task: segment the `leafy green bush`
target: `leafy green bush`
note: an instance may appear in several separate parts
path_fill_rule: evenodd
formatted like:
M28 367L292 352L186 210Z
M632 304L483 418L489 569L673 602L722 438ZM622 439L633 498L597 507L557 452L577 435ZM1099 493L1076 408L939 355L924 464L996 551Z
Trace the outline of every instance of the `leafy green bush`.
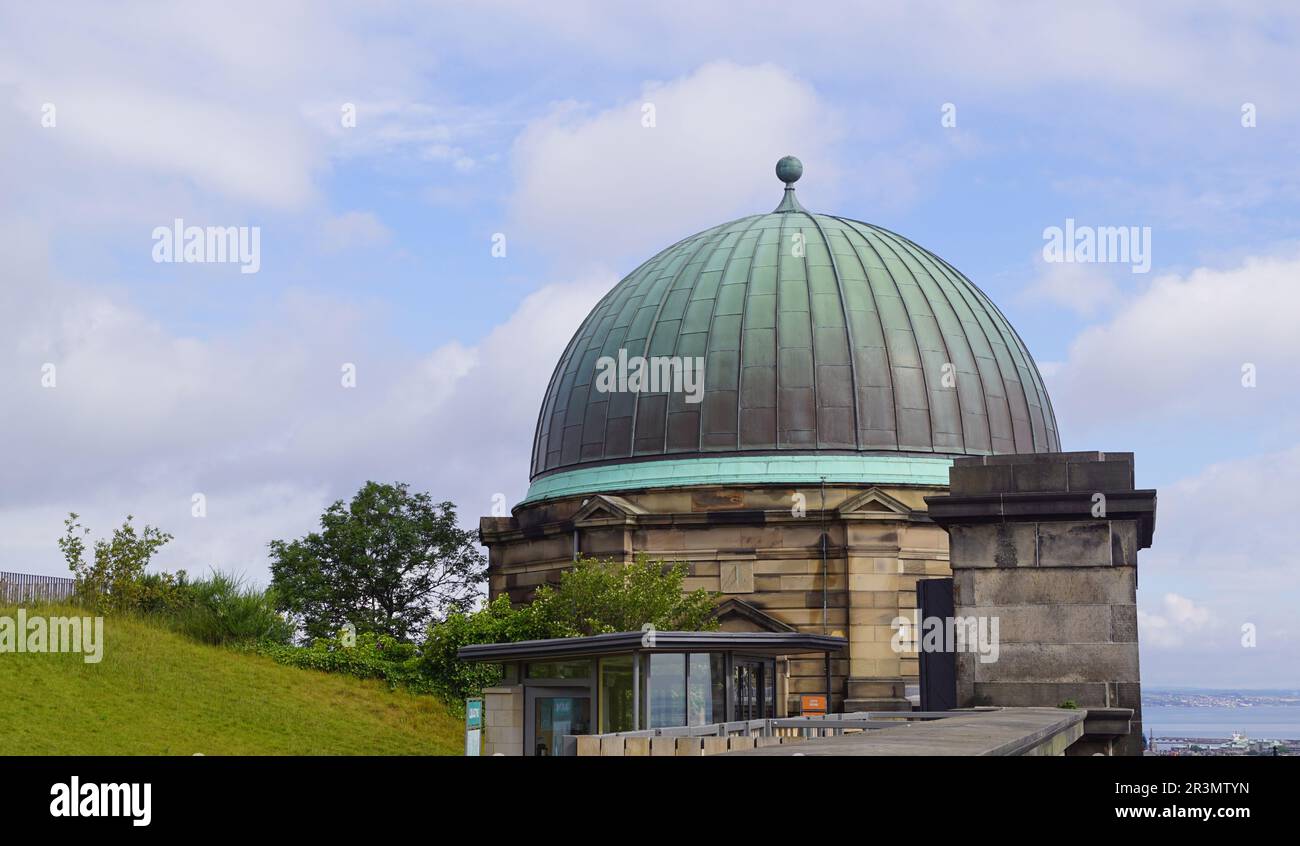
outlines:
M129 514L110 539L95 540L89 547L92 556L87 561L89 530L80 524L77 513L71 513L65 521L65 535L57 542L76 579L77 601L97 611L140 614L161 619L181 632L204 643L223 644L255 641L286 642L293 636L293 627L276 609L276 594L244 585L242 579L215 571L210 577L190 582L184 570L174 573L145 573L155 555L173 536L147 524L138 533Z
M481 609L471 613L452 613L441 623L431 626L421 652L420 668L440 697L453 707L463 707L464 700L501 681L500 665L467 662L457 658L457 652L462 646L481 643L500 643L553 637L555 629L536 612L531 605L516 609L512 607L508 596L503 595Z
M133 517L128 515L120 528L115 530L111 539L93 541L91 561L86 560L86 541L91 531L78 523L79 515L71 512L65 522L65 534L57 542L76 581L76 595L80 603L95 610L122 612L139 610L142 602L155 600L142 595L146 568L158 550L172 540L173 536L147 524L139 534L132 523Z
M333 638L315 638L309 646L297 647L284 643L263 642L251 648L255 651L287 666L349 675L360 678L383 679L392 688L403 687L417 693L438 693L435 685L421 670L420 659L415 645L398 641L388 635L367 632L356 635L354 643L341 634Z
M209 577L191 582L182 581L169 591L158 592L170 603L152 610L168 619L177 630L200 642L219 645L256 642L288 643L293 635L293 626L276 610L274 593L245 585L242 579L215 570Z
M579 559L573 569L563 572L559 586L542 585L528 609L536 619L535 626L549 630L551 637L583 636L640 630L648 624L661 631L697 631L717 629L717 622L713 614L717 595L703 590L684 593L682 589L690 568L684 563L665 563L640 554L633 563Z
M514 609L505 595L473 613L452 613L441 623L431 626L422 650L421 668L438 694L454 707L463 706L464 700L501 681L498 665L465 662L456 657L461 646L482 643L501 643L641 630L646 623L662 631L700 631L717 629L715 614L716 594L701 590L683 593L683 584L689 568L684 564L666 564L640 556L632 564L581 558L572 569L563 573L558 587L542 586L531 603Z
M166 616L192 603L191 587L186 572L182 570L175 573L148 573L140 577L131 590L134 595L131 610L147 615Z

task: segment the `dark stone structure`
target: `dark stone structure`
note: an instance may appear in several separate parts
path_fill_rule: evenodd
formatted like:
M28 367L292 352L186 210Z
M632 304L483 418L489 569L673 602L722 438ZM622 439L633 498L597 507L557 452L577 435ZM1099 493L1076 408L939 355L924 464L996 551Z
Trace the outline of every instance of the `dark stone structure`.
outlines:
M956 618L997 619L1000 653L988 663L968 651L957 656L957 705L1058 706L1070 703L1089 710L1097 735L1071 747L1071 754L1138 754L1142 733L1136 601L1138 550L1151 546L1156 510L1156 491L1135 489L1132 453L1074 452L956 459L948 495L927 497L929 517L949 532Z

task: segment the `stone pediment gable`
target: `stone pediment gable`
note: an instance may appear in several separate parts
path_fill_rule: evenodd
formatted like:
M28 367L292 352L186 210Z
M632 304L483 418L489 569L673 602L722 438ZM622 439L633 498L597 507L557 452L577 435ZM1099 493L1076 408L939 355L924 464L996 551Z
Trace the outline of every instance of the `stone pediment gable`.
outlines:
M912 516L914 509L877 487L872 487L846 500L836 510L837 515L843 518L858 519L888 519L907 518Z
M749 603L739 599L729 598L718 604L714 611L714 616L718 619L724 630L735 631L790 632L797 631L794 627Z
M590 497L573 516L572 521L575 526L591 525L596 524L634 522L636 518L647 514L646 510L622 497L602 494Z

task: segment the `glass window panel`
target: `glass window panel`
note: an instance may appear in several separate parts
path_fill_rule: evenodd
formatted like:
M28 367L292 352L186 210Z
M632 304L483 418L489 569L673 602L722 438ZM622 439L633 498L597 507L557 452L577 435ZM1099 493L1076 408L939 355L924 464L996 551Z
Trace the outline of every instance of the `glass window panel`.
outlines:
M532 662L527 665L526 673L528 679L587 679L591 678L592 664L590 659L584 660L548 662Z
M650 655L650 676L648 682L649 728L686 726L686 654L660 653Z
M770 719L776 717L775 710L776 695L775 686L775 660L764 661L764 696L763 701L764 717Z
M688 664L687 717L689 725L703 725L725 721L725 656L720 653L699 653L690 655Z
M726 722L726 697L727 693L726 656L722 653L713 653L710 658L711 668L711 682L713 722Z
M633 666L631 655L601 659L600 663L599 702L601 733L623 732L633 730Z

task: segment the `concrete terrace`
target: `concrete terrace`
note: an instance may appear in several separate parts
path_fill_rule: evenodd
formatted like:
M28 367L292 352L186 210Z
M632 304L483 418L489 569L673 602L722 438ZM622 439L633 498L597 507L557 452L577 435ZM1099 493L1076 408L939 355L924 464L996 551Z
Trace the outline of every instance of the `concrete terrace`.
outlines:
M1059 755L1083 736L1088 711L1034 707L1016 708L978 709L937 720L906 722L898 726L833 737L813 738L791 745L769 746L720 753L732 756L1007 756Z

